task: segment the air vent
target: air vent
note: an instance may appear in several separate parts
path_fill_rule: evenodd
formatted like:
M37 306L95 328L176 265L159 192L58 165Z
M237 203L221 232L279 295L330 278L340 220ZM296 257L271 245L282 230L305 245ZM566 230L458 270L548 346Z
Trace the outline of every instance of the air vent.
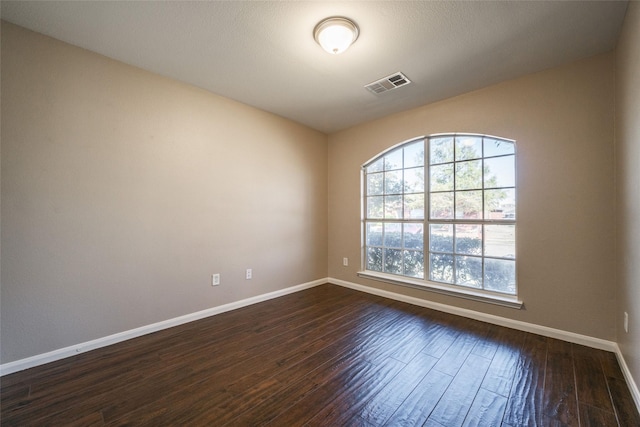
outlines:
M398 72L391 75L369 84L364 87L374 93L379 94L407 85L412 82L403 74Z

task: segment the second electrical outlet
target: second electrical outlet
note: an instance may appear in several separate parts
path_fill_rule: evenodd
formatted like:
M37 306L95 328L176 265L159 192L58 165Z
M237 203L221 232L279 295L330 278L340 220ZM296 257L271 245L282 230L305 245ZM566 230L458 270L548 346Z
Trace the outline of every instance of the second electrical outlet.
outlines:
M250 269L246 269L246 280L248 280L252 279L252 269L248 268Z

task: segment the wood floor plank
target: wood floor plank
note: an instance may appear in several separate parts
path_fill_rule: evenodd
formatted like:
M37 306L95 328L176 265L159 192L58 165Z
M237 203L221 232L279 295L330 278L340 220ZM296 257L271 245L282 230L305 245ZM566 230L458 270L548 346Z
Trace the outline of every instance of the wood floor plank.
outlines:
M443 355L433 369L435 369L452 376L455 376L467 358L478 341L478 337L470 333L461 333Z
M620 426L640 426L640 415L633 402L633 398L625 381L622 379L614 377L608 377L607 379L616 415Z
M123 373L113 372L112 379L98 383L89 382L81 376L69 378L58 387L43 390L38 396L31 395L28 402L18 408L13 408L3 412L3 420L15 420L19 424L24 420L54 419L59 416L63 419L68 420L68 415L59 415L70 411L77 412L85 410L87 414L101 410L102 403L109 400L104 396L114 393L118 393L127 384L136 384L143 377L138 373L128 370ZM166 381L175 381L184 372L180 371L174 374L165 374ZM73 389L69 394L64 390L67 384Z
M520 358L520 350L507 346L500 346L497 350L492 359L491 364L483 380L482 387L487 390L503 396L508 397L510 393Z
M30 385L22 382L18 382L10 385L3 385L0 395L2 396L2 400L0 403L0 414L6 411L11 411L17 409L27 401L30 393Z
M404 401L400 407L394 412L384 425L387 426L400 426L405 427L423 425L429 417L433 410L452 381L453 377L436 370L432 369L429 372Z
M495 347L495 352L493 355L491 364L486 374L482 384L482 388L508 398L511 389L520 358L520 351L524 342L525 334L506 328L492 328L492 333L484 340L485 344L489 340Z
M628 386L615 354L607 351L600 351L599 354L601 363L607 382L616 416L620 426L640 426L640 414L639 414Z
M572 344L573 350L577 389L577 395L579 403L588 405L610 413L614 412L605 376L602 367L599 354L592 349L576 344Z
M456 374L452 382L436 406L429 419L450 427L461 426L465 419L483 380L485 374L489 367L491 361L483 357L472 354L470 354L462 366ZM436 364L435 369L439 366Z
M579 403L579 409L580 423L581 427L599 427L618 426L618 424L615 415L611 412L606 411L601 409L587 404Z
M605 376L619 379L624 380L625 378L623 374L617 359L615 353L607 351L598 351L599 358L604 372Z
M479 339L472 350L472 353L492 360L496 352L503 345L505 341L507 331L510 331L506 328L491 328L487 327L485 332L484 330L482 334L482 339Z
M361 419L372 425L384 425L387 420L392 416L410 394L430 371L437 361L437 359L424 353L418 353L395 378L394 378L376 395L362 406L362 408L356 416L346 424L357 423L357 419Z
M500 426L502 422L508 399L503 396L484 389L480 388L462 425L466 427Z
M557 418L552 418L544 414L542 414L542 426L547 427L568 427L568 425ZM579 425L579 420L580 419L576 418L576 423L578 423L573 425Z
M313 393L309 394L298 400L285 411L281 413L270 422L270 425L279 426L291 426L304 425L335 400L337 394L343 392L344 396L349 398L350 394L344 394L345 388L351 391L355 390L367 381L367 379L374 375L376 367L367 361L359 360L342 365L338 364L333 366L332 373L325 376L326 379Z
M542 425L542 399L544 388L544 381L547 350L547 338L532 334L526 334L514 380L505 412L505 423L517 426L533 426Z
M543 412L547 420L557 420L558 425L567 426L578 426L579 422L577 401L575 384L576 380L574 373L574 368L571 344L563 341L552 339L548 339L548 346L545 379L545 386L543 398Z
M424 427L449 427L431 419L428 419L423 426Z
M349 420L361 414L362 407L390 383L407 365L392 358L387 358L384 362L376 366L374 370L360 384L341 384L339 391L335 395L336 397L331 404L326 406L308 422L312 425L322 425L339 426L348 425Z
M331 372L337 367L349 366L350 361L357 358L357 352L353 352L349 342L345 340L340 342L333 342L322 350L313 354L306 359L277 374L273 377L259 382L256 386L245 391L242 396L253 395L253 399L238 399L233 408L226 408L224 415L219 418L219 422L228 422L246 424L266 422L279 415L283 408L293 405L311 389L314 389L332 376ZM274 380L277 382L266 389L263 385L264 381L270 383ZM261 389L263 393L254 393L255 388Z
M455 329L444 325L436 325L435 327L431 328L430 333L424 340L424 345L422 352L436 358L440 359L455 341L460 334L460 330Z
M254 405L250 402L244 401L239 404L234 403L233 407L222 408L218 407L217 409L222 411L221 415L215 418L219 425L242 426L265 425L296 404L301 400L316 392L320 385L317 381L305 380L295 382L287 386L279 383L271 390L270 397L265 399L261 399L258 403Z
M428 346L435 331L440 326L433 322L424 322L420 319L416 319L415 324L416 330L412 340L401 347L399 347L388 356L405 363L409 363L413 359Z

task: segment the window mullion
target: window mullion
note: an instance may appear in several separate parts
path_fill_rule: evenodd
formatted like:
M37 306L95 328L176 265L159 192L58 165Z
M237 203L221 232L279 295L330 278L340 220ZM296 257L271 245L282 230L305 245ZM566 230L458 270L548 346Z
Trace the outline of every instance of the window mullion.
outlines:
M424 180L424 204L423 227L423 265L424 271L423 276L424 280L430 280L430 273L431 269L429 252L430 244L430 211L431 213L430 205L431 201L430 192L431 180L429 167L431 160L429 142L428 138L423 138L424 162L423 168Z
M485 217L487 212L485 204L485 169L484 142L485 138L483 137L481 140L481 154L482 158L481 165L481 192L482 202L481 206L482 208L481 217L483 221L480 226L482 231L481 250L481 278L480 276L481 289L485 290L485 248L485 231L484 220L488 218Z

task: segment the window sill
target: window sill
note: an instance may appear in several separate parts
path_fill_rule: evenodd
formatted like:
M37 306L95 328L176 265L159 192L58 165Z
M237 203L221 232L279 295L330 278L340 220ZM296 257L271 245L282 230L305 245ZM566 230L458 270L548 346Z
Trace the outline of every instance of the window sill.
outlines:
M478 290L464 288L460 288L423 280L370 271L361 271L356 274L360 277L380 281L397 285L406 286L450 296L472 300L501 306L516 309L522 309L524 303L515 296L495 294Z

